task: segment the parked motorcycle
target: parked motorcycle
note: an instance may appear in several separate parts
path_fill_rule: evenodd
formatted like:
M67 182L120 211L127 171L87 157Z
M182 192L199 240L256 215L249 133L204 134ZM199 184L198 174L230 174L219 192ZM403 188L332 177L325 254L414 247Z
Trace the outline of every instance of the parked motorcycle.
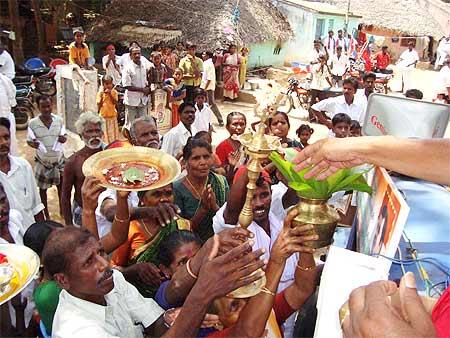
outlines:
M37 58L33 58L26 61L23 65L19 65L15 67L20 76L31 76L32 85L30 86L34 89L39 93L44 95L53 96L56 94L56 83L54 79L54 73L52 67L47 67L43 61Z
M12 112L15 117L16 123L16 130L23 130L27 128L30 119L34 117L34 107L32 99L32 91L31 87L25 84L16 84L16 99L17 105L12 108Z

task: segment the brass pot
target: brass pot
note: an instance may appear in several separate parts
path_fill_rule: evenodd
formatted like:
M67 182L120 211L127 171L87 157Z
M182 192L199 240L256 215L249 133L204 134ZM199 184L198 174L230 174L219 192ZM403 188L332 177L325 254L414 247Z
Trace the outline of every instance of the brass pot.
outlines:
M309 233L311 235L317 235L319 236L318 240L305 242L304 245L314 248L320 248L325 247L331 244L337 223L340 218L338 213L334 208L327 204L328 199L308 199L300 196L300 201L295 207L299 211L298 215L294 218L292 227L296 227L311 223L314 227Z

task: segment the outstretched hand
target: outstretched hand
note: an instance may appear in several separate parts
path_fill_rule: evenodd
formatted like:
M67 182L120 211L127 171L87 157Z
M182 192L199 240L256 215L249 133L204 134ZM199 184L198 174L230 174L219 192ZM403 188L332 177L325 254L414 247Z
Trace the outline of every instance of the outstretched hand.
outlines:
M360 146L361 138L346 138L342 139L336 138L330 138L321 140L307 147L301 151L293 161L296 165L295 169L299 171L305 168L313 166L312 168L305 176L306 180L315 176L319 180L325 179L340 169L354 167L365 163L364 159L353 150L357 147L355 146Z
M377 336L381 338L396 337L408 337L413 338L436 337L435 331L431 320L431 316L426 310L417 292L414 276L412 273L408 273L401 279L400 290L400 309L396 308L390 298L397 292L397 287L395 283L391 281L378 281L356 289L351 294L349 300L349 313L347 317L343 319L342 326L345 338L349 338L356 337L361 338Z

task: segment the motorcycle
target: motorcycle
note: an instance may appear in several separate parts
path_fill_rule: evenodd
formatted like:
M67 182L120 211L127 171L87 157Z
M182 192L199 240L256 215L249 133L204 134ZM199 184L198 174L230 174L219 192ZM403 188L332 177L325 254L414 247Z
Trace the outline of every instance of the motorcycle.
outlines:
M30 86L34 89L39 93L44 95L53 96L56 94L56 83L54 79L54 72L52 67L47 67L43 61L37 58L33 58L28 60L22 65L17 66L18 73L23 76L31 76L32 85Z
M14 107L12 107L12 112L15 118L16 122L16 130L23 130L27 128L29 120L34 117L34 106L32 100L33 95L32 90L30 86L24 83L20 84L16 84L16 101L17 105Z
M292 77L288 79L288 88L285 94L287 99L285 103L285 110L284 108L285 113L289 113L292 109L301 108L308 110L310 106L311 102L310 101L311 99L309 86L309 82L307 81L301 83L296 77Z

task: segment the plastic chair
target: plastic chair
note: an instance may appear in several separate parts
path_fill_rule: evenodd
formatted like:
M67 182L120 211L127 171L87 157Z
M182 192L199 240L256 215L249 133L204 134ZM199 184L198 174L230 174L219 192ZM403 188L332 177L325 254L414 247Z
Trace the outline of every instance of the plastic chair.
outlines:
M31 58L27 60L24 65L28 70L32 70L46 67L45 63L40 59L38 58Z
M60 58L55 58L57 59L52 59L49 65L51 68L56 69L56 66L59 65L64 65L69 63L65 60Z

